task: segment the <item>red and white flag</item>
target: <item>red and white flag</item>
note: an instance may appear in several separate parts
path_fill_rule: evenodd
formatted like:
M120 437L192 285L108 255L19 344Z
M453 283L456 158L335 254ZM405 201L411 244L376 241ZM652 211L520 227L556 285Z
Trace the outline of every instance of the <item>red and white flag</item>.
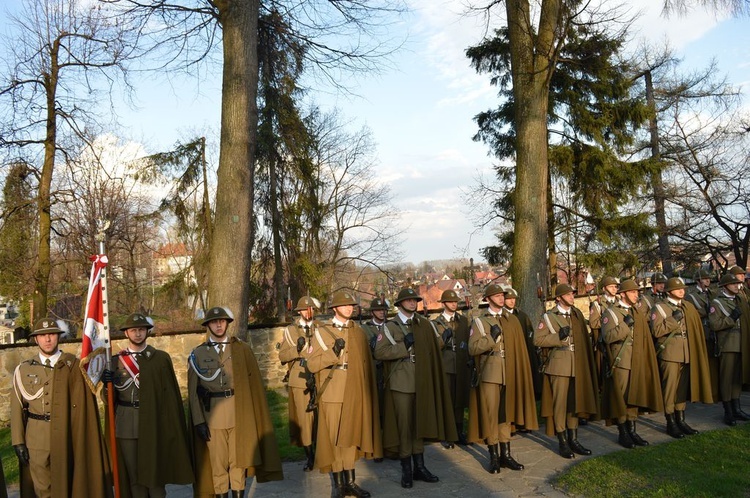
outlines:
M86 305L86 313L84 321L84 329L83 333L81 357L83 359L94 350L100 347L107 347L109 344L109 327L105 323L104 300L103 290L102 273L108 262L107 255L97 255L89 257L93 261L89 284Z
M105 269L108 262L107 256L102 254L90 257L92 264L85 311L81 355L81 367L84 371L87 383L94 392L100 380L103 369L106 368L108 356L107 352L110 346L110 339L106 293L106 274Z

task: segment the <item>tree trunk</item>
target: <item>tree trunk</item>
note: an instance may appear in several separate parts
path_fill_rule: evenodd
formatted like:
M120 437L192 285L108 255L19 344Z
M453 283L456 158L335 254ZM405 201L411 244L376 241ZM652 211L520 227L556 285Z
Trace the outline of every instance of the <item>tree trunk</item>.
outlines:
M515 233L511 274L520 299L520 306L532 316L540 316L544 308L537 298L536 290L547 270L547 218L548 156L547 123L549 80L554 66L555 48L555 37L560 17L560 0L545 0L542 5L538 35L528 21L532 18L527 0L506 0L511 58L511 72L515 104L516 146Z
M216 210L209 265L209 306L226 306L234 313L235 319L229 332L244 339L247 335L249 296L249 274L253 236L254 165L258 115L256 102L258 78L257 40L258 0L224 0L216 3L219 9L219 15L223 30L223 73L221 129L221 148L218 168Z
M33 301L33 310L32 325L38 320L46 317L48 312L48 289L51 270L51 188L56 156L57 109L56 104L56 94L59 72L58 52L60 40L56 39L50 49L50 67L49 74L45 76L46 108L46 127L44 145L44 156L37 197L39 231L38 235L37 260Z
M651 181L653 190L655 217L657 229L658 241L658 250L659 256L662 262L662 270L666 275L671 276L672 272L672 264L665 210L665 200L666 196L661 171L662 166L661 161L657 120L657 112L654 95L654 91L651 71L647 70L644 75L645 79L647 103L651 112L651 116L649 120L650 137L651 157L654 162L657 166L657 170L651 174Z
M284 268L282 263L281 246L281 217L278 199L277 162L275 157L272 157L269 162L269 179L271 210L274 266L274 295L276 306L276 317L277 321L281 322L285 320L286 307L284 290L285 286L284 277Z

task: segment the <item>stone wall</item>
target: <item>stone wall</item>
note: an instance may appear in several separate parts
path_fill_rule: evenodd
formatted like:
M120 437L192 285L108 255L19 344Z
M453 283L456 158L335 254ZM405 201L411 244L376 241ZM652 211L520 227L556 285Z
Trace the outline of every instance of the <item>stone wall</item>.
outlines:
M248 340L257 358L261 372L264 376L267 388L278 388L283 386L282 380L287 369L279 363L276 345L282 338L284 327L250 329ZM187 393L187 358L191 350L206 339L205 333L201 331L164 335L157 335L149 338L149 344L170 354L183 396ZM0 426L7 426L10 421L10 396L14 396L12 385L12 376L17 365L22 361L39 353L36 344L1 346L0 351ZM82 347L79 341L61 343L60 349L78 356ZM125 339L113 340L113 351L116 352L125 347Z

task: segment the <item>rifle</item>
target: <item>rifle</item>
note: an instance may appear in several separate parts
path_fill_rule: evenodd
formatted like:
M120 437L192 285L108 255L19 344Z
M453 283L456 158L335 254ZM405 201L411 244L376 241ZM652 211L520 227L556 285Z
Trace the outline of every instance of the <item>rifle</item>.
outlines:
M315 375L307 369L306 363L305 366L306 387L303 394L308 394L310 398L305 412L311 412L316 410L317 406L317 390L316 386ZM311 327L307 324L304 327L306 340L306 344L309 345L311 341L312 337ZM312 307L309 307L310 316L312 317Z

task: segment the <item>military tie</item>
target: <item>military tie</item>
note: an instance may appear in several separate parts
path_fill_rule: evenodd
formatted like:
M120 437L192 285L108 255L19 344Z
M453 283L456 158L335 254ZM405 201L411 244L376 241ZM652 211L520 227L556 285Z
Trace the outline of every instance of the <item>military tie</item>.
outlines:
M219 343L217 344L219 356L223 361L224 347L224 343Z
M45 374L48 378L51 375L52 371L51 359L49 358L47 358L44 363L47 368L45 370Z
M407 319L405 323L406 326L411 326L412 324L412 319Z

